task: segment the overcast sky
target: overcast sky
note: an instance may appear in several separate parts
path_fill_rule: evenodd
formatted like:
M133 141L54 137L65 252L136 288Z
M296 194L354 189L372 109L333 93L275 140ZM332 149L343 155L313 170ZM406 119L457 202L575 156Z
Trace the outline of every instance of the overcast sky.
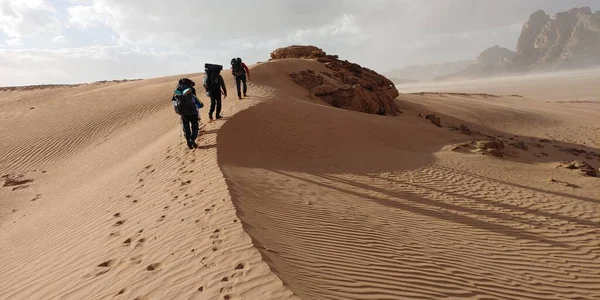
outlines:
M248 63L267 60L271 51L278 47L294 44L311 44L322 48L327 52L382 72L408 65L471 59L487 47L497 44L514 50L522 26L530 14L541 8L551 15L574 7L589 6L594 10L600 10L600 0L295 0L33 0L0 0L0 86L54 83L75 83L109 79L146 78L202 71L204 62L220 63L227 67L230 59L238 56Z

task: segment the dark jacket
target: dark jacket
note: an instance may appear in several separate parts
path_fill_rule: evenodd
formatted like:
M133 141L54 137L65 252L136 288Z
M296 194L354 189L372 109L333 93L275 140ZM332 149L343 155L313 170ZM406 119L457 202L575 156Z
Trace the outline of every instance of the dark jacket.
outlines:
M219 84L220 89L222 89L224 95L227 96L227 92L225 84L223 77L219 74L218 73L217 77ZM215 87L214 87L208 92L215 93L221 93L221 91Z
M244 62L242 62L241 65L242 69L245 70L245 74L241 75L240 75L238 76L251 75L248 73L250 73L248 68ZM231 71L234 77L237 77L238 75L236 75L233 66L231 67Z

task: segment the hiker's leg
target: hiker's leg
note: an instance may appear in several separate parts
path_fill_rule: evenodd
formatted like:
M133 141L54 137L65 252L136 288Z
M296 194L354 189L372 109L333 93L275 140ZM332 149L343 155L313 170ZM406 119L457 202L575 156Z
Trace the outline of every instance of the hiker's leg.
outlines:
M186 141L189 143L191 135L190 124L190 123L186 117L187 116L182 115L181 118L183 129Z
M241 76L237 76L235 77L236 85L236 86L238 98L241 98L241 83L242 79Z
M199 126L199 119L198 115L193 115L195 116L190 116L191 130L191 135L190 139L192 142L196 142L195 141L198 136Z
M244 96L246 96L247 90L247 80L246 75L243 75L241 81L242 79L243 87L243 92Z
M215 95L214 97L212 92L210 98L211 103L210 107L209 114L210 119L212 119L212 116L215 109L216 103ZM218 116L218 113L217 114Z
M222 99L220 92L216 97L216 116L220 116L221 112L221 97Z

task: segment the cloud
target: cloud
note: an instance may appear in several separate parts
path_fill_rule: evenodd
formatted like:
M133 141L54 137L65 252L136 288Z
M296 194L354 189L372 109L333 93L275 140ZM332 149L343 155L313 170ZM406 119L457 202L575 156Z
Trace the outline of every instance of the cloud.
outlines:
M113 30L119 41L119 45L140 48L170 49L180 51L211 50L224 44L242 51L256 49L263 45L282 45L295 42L314 44L337 51L344 51L340 55L358 56L364 49L354 51L347 47L359 45L394 48L396 53L411 52L402 48L406 42L418 39L428 39L441 35L453 34L460 38L469 36L472 31L499 30L515 23L523 23L531 12L541 8L551 11L570 8L574 5L594 3L593 1L575 0L568 3L558 0L532 0L528 1L512 0L499 1L485 0L431 0L425 1L403 0L370 0L367 6L363 0L331 0L323 2L319 0L291 1L270 0L254 1L228 0L221 1L147 0L142 3L135 0L91 0L84 4L69 8L69 23L85 28L96 26L106 26ZM508 47L514 47L509 40L492 42Z
M186 73L199 72L203 69L203 53L193 56L171 53L166 54L149 51L141 52L118 46L96 46L92 47L51 49L24 49L18 50L0 49L0 82L5 85L41 84L52 83L82 83L102 80L156 77Z
M590 6L595 10L600 9L600 2L593 0L452 0L368 0L306 0L302 1L254 0L189 1L185 0L63 0L0 0L0 30L6 38L0 37L0 42L10 49L0 49L1 84L29 83L44 80L51 82L82 81L138 77L149 77L201 71L204 62L227 64L231 57L241 57L247 62L265 61L275 48L292 44L310 44L318 46L328 52L369 67L381 72L404 65L470 59L489 46L498 45L514 49L519 32L529 14L541 8L551 14L578 6Z
M229 40L246 40L254 42L284 37L296 29L308 27L315 29L330 24L331 20L340 16L332 9L324 9L315 1L298 2L273 0L265 0L258 3L251 1L206 1L200 2L177 0L168 1L158 0L146 0L142 5L139 1L123 0L95 0L86 5L78 5L68 9L70 23L83 28L94 26L108 26L118 35L122 44L138 47L148 47L186 49L192 48L206 50ZM343 7L344 0L331 0L327 6Z
M58 35L53 38L52 39L53 42L57 44L66 44L68 42L66 37L63 35Z
M6 44L11 47L14 46L19 46L23 45L23 43L21 39L17 38L13 38L6 41Z
M103 26L111 27L114 29L118 29L118 25L113 18L113 15L117 13L113 11L101 1L98 1L90 5L77 5L69 7L67 11L69 18L68 20L69 24L75 25L81 29L85 29L90 27Z
M0 0L0 31L4 32L10 37L32 37L40 34L53 33L60 33L61 25L56 15L56 11L52 5L47 1L43 0Z

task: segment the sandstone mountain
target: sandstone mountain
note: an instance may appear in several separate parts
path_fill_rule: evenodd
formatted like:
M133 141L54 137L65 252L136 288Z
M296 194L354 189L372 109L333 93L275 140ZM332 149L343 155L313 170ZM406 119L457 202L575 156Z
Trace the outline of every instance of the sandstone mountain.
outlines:
M481 53L474 63L462 70L447 76L439 76L439 80L490 77L499 75L568 70L600 66L600 11L593 13L589 7L575 8L568 11L557 13L553 19L542 10L533 13L523 27L515 51L496 46L487 49Z
M509 49L496 45L485 50L476 58L475 62L463 70L454 74L448 76L435 78L439 80L454 78L487 77L486 76L503 74L511 72L512 68L512 62L515 57L515 52Z
M528 22L524 26L517 47L517 55L515 61L515 66L519 71L536 70L550 70L583 68L600 64L600 11L593 13L589 7L574 8L574 9L564 12L557 13L555 18L551 18L542 11L532 14Z

